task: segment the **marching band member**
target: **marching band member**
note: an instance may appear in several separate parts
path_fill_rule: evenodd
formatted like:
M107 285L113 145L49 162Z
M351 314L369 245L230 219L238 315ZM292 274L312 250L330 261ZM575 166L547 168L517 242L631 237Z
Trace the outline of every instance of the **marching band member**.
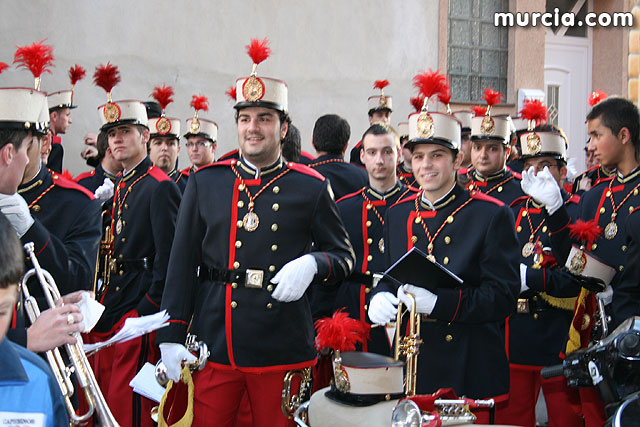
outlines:
M207 366L194 375L194 425L232 426L243 394L247 393L255 426L291 425L280 409L284 375L288 370L309 367L315 364L314 333L307 289L331 285L342 280L351 272L355 259L326 179L309 167L281 160L280 144L287 131L287 86L283 81L256 76L256 66L269 55L267 41L253 40L247 50L255 63L251 76L238 79L236 111L240 160L230 159L201 168L190 176L180 209L177 228L188 232L177 234L173 245L162 306L171 316L170 326L157 331L163 358L170 378L178 380L182 360L194 359L183 345L188 330L207 343L211 352Z
M198 111L208 111L208 100L205 96L199 95L193 95L190 106L194 109L194 117L187 120L188 131L184 136L187 140L186 144L188 153L192 166L181 171L181 175L178 179L186 184L189 176L198 169L214 162L215 152L217 145L217 137L218 127L216 123L212 121L198 117Z

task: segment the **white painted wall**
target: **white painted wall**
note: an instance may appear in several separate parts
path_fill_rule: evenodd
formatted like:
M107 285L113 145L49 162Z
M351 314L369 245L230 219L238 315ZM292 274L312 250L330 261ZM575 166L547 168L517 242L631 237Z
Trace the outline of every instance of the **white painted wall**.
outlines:
M45 38L53 45L56 62L55 73L43 75L42 91L53 91L69 88L67 71L75 62L87 68L89 76L76 85L75 101L80 106L72 113L73 125L63 139L65 150L65 167L75 174L88 169L79 155L83 135L98 128L100 123L96 108L107 100L104 91L94 86L91 77L97 64L110 61L119 67L123 80L113 91L114 99L148 99L154 85L165 83L175 88L174 103L167 108L168 115L185 119L192 115L189 105L192 94L203 93L211 99L210 111L201 117L212 119L220 125L218 156L237 147L237 141L232 104L224 93L236 78L251 73L251 61L244 48L251 38L270 38L273 55L258 68L259 75L283 79L289 84L289 107L293 122L301 130L304 149L312 152L311 135L315 120L325 113L336 113L348 119L352 129L351 148L368 125L366 97L375 94L371 87L376 79L387 79L392 83L384 93L394 96L393 125L405 120L411 108L407 99L414 94L410 79L421 69L436 68L438 61L438 2L419 0L183 0L0 0L0 61L11 63L16 45L24 45ZM0 75L0 86L33 85L30 72L11 68ZM184 140L179 164L186 167L188 160Z

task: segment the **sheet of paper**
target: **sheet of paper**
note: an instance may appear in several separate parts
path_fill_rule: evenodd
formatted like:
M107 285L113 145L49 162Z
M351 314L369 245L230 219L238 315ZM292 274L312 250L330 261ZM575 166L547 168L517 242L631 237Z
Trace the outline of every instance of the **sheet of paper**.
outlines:
M166 389L158 383L155 377L155 366L147 362L131 381L128 385L133 388L133 391L143 396L159 403Z

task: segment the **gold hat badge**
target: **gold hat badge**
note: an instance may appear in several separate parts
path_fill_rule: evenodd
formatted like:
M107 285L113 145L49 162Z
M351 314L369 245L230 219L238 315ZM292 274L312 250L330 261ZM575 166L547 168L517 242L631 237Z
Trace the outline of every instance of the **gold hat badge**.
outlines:
M262 40L252 39L249 45L246 46L247 52L253 61L252 71L250 77L243 82L242 90L242 94L245 100L251 102L257 101L263 98L265 89L265 86L261 79L257 77L257 66L271 55L271 50L268 45L268 39L266 38Z
M527 148L530 154L538 154L541 150L541 138L533 131L535 127L547 121L547 107L539 100L525 100L522 110L520 112L520 116L528 120L528 131L532 132L527 135Z
M96 68L94 75L94 83L105 90L107 94L107 104L104 108L103 113L107 123L113 123L120 119L121 115L121 110L119 106L112 102L111 93L112 90L115 85L120 82L121 78L118 68L109 62L105 65L101 64Z
M435 95L439 96L450 94L450 88L446 77L437 70L436 71L430 70L424 71L413 77L413 84L419 91L419 96L416 98L412 98L412 103L424 96L417 123L417 137L423 139L427 139L433 136L435 131L432 118L428 111L428 103L430 98Z
M164 135L168 134L171 130L172 126L170 120L166 118L166 107L173 101L174 89L170 86L166 86L163 82L163 86L156 86L151 94L151 95L159 104L161 108L161 118L157 121L156 125L157 133L160 135Z
M378 108L388 108L387 103L386 97L384 94L384 88L388 86L390 84L388 80L376 80L374 83L373 88L376 89L380 89L380 96Z
M200 123L198 119L198 111L202 110L206 112L209 108L209 101L207 97L203 95L193 95L190 105L195 110L193 118L190 125L190 133L194 134L198 134L200 131Z
M487 108L483 119L481 125L481 131L483 136L489 136L493 134L495 130L495 123L491 115L491 107L496 104L498 104L503 97L501 93L490 88L485 88L483 94L483 98L487 103Z

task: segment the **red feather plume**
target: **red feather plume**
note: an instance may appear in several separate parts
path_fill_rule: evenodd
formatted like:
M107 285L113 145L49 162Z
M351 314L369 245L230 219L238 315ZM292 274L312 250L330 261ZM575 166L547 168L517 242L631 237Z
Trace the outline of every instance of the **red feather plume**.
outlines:
M376 89L380 89L382 90L390 84L388 80L376 80L374 83L373 88Z
M174 89L170 86L166 86L163 82L163 86L155 86L153 91L151 95L160 105L163 111L166 109L167 105L173 102Z
M593 92L589 95L588 101L589 106L593 106L602 101L606 99L609 96L603 91L597 90Z
M235 102L237 98L236 87L237 86L233 85L224 93L234 102Z
M84 78L86 74L86 70L84 68L77 64L76 64L70 68L68 74L72 85L73 87L76 83Z
M452 96L449 85L448 85L442 89L444 90L442 91L438 94L438 98L440 102L446 105L448 105L450 102Z
M536 125L547 122L547 107L539 100L525 100L522 110L520 112L520 116L530 121L535 121Z
M502 98L504 98L504 97L501 93L490 88L485 88L483 94L483 98L487 103L487 105L492 106L499 103Z
M363 343L368 339L371 326L363 321L351 318L340 308L329 318L320 319L315 322L316 333L315 346L319 351L327 347L335 351L354 351L357 343Z
M3 62L0 62L0 74L6 69L10 66L9 65Z
M487 110L487 108L483 106L472 106L471 108L473 112L475 117L481 117L485 115Z
M419 94L415 97L411 97L410 100L411 105L413 106L416 112L420 112L424 104L424 100L425 100L424 96L423 96Z
M44 73L51 73L50 67L53 66L53 47L49 45L44 44L45 39L41 40L41 41L28 46L17 47L14 57L14 63L17 63L19 68L25 68L29 69L35 78L39 78Z
M271 50L268 45L269 42L267 38L262 39L264 40L252 39L251 40L250 44L246 46L247 51L248 55L252 58L254 64L258 64L267 59L271 55Z
M204 111L208 111L209 107L209 101L207 97L202 95L193 95L192 98L190 105L193 108L197 111L201 110Z
M413 83L415 87L419 89L420 93L426 98L430 98L432 96L445 91L448 86L449 86L445 76L437 71L432 71L430 68L429 71L424 71L413 77Z
M96 69L94 76L94 81L95 85L100 87L104 89L109 94L113 88L116 84L120 82L121 78L117 66L111 65L109 61L106 65L100 64Z
M602 228L600 227L595 219L587 221L578 220L573 224L568 225L569 233L570 237L571 237L586 243L587 247L590 248L595 240L599 238L602 232Z

